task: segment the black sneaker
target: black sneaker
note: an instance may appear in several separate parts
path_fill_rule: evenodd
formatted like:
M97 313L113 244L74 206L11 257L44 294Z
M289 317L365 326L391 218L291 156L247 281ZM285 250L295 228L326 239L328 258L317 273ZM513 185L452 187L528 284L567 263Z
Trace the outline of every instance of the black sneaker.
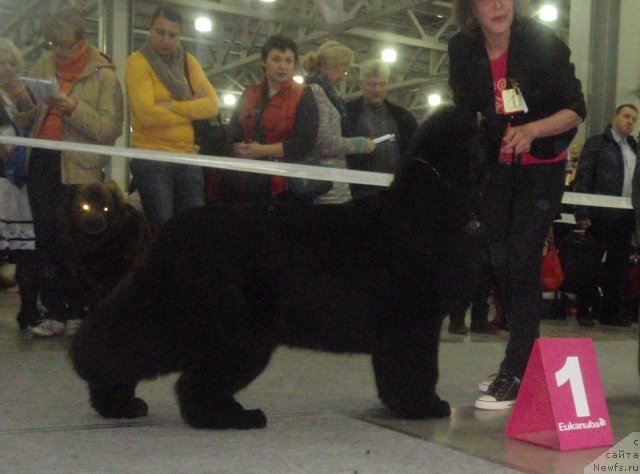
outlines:
M499 410L511 408L514 405L521 382L519 378L513 376L503 375L499 375L490 385L486 393L477 398L475 402L475 407L479 409L490 410Z
M471 322L470 330L472 333L487 334L496 334L500 332L500 329L492 324L486 320L480 320L482 321Z
M464 335L468 334L468 329L465 324L464 322L457 322L453 323L449 324L448 332L451 334Z

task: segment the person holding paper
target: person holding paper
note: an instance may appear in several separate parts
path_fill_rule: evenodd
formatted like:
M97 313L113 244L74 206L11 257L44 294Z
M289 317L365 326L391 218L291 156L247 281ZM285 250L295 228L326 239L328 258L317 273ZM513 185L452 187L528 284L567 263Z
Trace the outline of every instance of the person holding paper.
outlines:
M551 29L529 18L529 4L523 0L453 0L453 11L461 30L449 40L449 83L455 105L468 113L470 121L482 117L481 128L489 169L485 195L487 236L491 261L497 276L509 319L510 331L505 355L496 377L487 379L480 384L486 392L475 401L476 408L493 410L508 409L514 404L534 342L538 336L542 302L540 267L543 246L554 218L560 211L564 184L567 149L586 113L584 97L570 57L570 50Z
M32 138L103 145L113 145L122 132L123 118L123 97L121 87L116 75L114 64L85 39L85 17L81 10L71 8L61 10L44 23L43 32L48 47L26 76L38 79L57 78L60 93L42 103L32 104L27 108L19 101L13 118L20 129L29 130ZM66 259L69 253L63 240L62 227L58 209L75 185L100 181L110 157L71 150L30 149L28 156L28 189L36 236L36 249L43 276L41 300L46 310L44 322L32 329L34 336L47 337L74 333L85 313L84 293L70 269Z
M417 127L417 122L414 116L407 110L386 100L386 93L390 72L389 67L381 60L374 59L365 62L360 66L359 83L363 94L360 98L347 102L346 107L349 124L348 136L363 135L374 139L381 138L375 149L370 155L362 154L354 154L347 157L348 167L352 169L389 173L393 173L399 163L402 156L407 149L411 138ZM354 199L363 197L381 191L381 187L368 185L350 184L351 192Z
M316 51L306 54L301 61L303 68L310 74L304 79L313 92L319 113L319 124L316 145L313 152L323 165L340 168L346 168L345 155L354 153L367 154L372 152L377 144L366 136L343 138L343 132L348 125L344 100L338 96L334 86L344 79L346 73L353 61L353 51L346 46L336 41L327 41ZM348 183L340 183L334 182L331 190L327 193L314 199L315 203L338 203L352 199Z
M219 107L217 95L197 60L193 55L185 53L180 44L183 22L181 13L174 6L160 5L152 15L149 40L128 58L125 75L126 85L132 117L132 146L136 148L191 154L196 154L192 121L198 119L207 119L216 115ZM139 159L133 159L131 163L131 171L140 196L144 212L156 232L177 210L204 205L204 179L202 167L196 166Z

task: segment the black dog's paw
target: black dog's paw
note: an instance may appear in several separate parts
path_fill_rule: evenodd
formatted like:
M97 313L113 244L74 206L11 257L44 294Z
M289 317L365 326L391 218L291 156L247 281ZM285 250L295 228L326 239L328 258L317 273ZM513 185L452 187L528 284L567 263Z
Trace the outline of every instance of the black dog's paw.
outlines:
M245 410L243 417L239 417L237 426L234 427L237 429L247 429L262 428L266 427L267 421L266 416L262 410L258 409L252 410Z
M183 414L183 418L188 425L194 428L203 429L242 429L240 430L262 428L266 427L267 419L263 411L258 408L253 410L244 410L240 412L226 413L211 413L206 416L199 417L192 414L188 415Z
M430 412L429 417L436 418L442 418L451 416L451 411L450 404L446 401L438 398L434 404Z
M139 398L134 398L124 407L123 414L122 418L134 418L143 417L147 416L148 412L148 407L147 403L143 400Z
M421 401L413 399L408 400L396 399L392 401L388 399L384 401L385 405L397 416L408 419L442 418L450 416L451 410L449 403L440 399L436 394L435 399Z
M203 406L185 405L181 405L181 411L183 418L188 425L194 428L207 429L247 429L264 428L267 423L267 419L263 411L259 409L246 410L238 403L234 400L225 400L225 401Z
M143 417L148 414L148 406L144 400L135 397L135 385L113 385L94 382L90 384L90 399L92 407L102 416L106 418L134 418Z
M148 406L146 402L139 398L133 398L128 401L124 402L109 403L92 401L93 408L104 418L113 418L118 419L123 418L132 419L147 416L148 412Z

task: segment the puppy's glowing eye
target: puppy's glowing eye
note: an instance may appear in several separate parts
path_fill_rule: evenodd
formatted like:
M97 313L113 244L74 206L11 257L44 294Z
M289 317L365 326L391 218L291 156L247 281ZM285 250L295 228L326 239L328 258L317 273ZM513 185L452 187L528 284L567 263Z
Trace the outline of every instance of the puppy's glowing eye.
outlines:
M105 207L103 208L104 212L108 212L109 210L109 208L107 207Z
M89 211L91 209L89 205L85 203L85 204L82 205L82 209L86 211Z

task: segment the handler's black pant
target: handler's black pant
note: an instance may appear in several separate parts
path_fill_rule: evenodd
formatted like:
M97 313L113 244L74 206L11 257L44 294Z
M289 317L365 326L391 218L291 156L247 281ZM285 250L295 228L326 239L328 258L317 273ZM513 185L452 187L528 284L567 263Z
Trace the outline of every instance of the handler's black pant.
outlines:
M559 213L564 186L565 161L553 163L521 166L496 163L491 169L486 197L486 212L487 230L492 263L502 292L510 326L510 333L505 357L501 364L499 373L522 378L535 340L539 335L539 325L542 308L542 292L540 272L540 265L543 245L554 218Z

